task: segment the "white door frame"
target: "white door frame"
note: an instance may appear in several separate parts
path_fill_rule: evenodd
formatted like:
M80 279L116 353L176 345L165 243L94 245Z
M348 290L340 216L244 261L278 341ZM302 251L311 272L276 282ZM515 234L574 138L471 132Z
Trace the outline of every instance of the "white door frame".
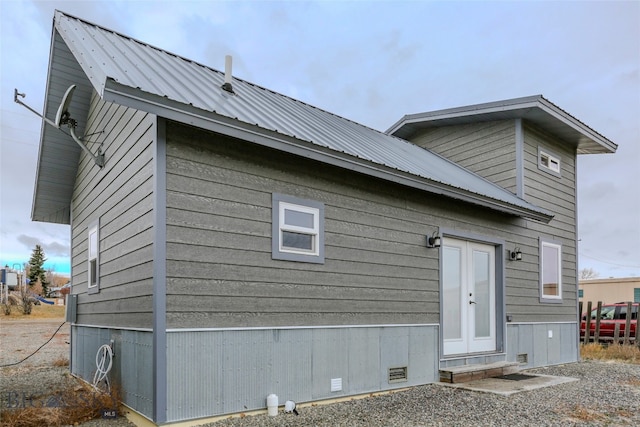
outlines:
M496 247L501 249L502 245L455 237L443 237L441 249L441 272L440 277L441 307L442 355L447 356L489 352L496 352L499 348L498 335L503 336L503 329L498 327L497 319L503 327L501 306L503 299L498 291L498 273L501 269L502 263L496 261Z

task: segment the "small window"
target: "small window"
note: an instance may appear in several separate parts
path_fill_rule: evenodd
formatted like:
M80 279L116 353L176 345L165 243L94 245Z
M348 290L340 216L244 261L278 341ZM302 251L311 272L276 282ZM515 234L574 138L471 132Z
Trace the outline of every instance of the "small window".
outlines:
M88 246L87 250L88 254L88 263L87 267L88 273L88 293L95 293L99 292L99 220L95 220L88 228Z
M560 157L545 150L539 148L538 153L539 165L539 169L549 172L559 177L561 176L561 170Z
M559 243L544 241L541 240L540 245L540 298L541 302L561 302L562 298L562 284L561 277L562 273L561 250L561 246Z
M579 289L578 293L578 297L581 298L585 297L584 296L584 291L581 289Z
M272 258L293 261L317 263L324 263L324 207L322 203L279 194L272 194Z

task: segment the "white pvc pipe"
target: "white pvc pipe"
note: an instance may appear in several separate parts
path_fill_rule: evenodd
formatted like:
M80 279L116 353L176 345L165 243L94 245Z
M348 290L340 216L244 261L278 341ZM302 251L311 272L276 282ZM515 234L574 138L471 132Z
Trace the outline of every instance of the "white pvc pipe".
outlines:
M225 58L225 83L227 83L231 84L232 82L232 56L230 55L226 55Z

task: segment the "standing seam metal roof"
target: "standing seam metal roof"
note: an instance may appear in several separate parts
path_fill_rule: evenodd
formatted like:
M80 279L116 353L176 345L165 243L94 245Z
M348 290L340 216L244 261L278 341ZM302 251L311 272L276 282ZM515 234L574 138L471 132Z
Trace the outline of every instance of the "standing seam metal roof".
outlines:
M393 169L452 190L453 194L459 192L461 196L471 194L484 205L508 212L546 221L553 217L550 213L521 199L499 186L438 155L399 138L378 131L289 97L237 78L233 79L234 96L221 89L224 79L224 73L63 13L56 10L53 28L58 31L97 92L103 97L110 79L124 86L136 90L139 98L158 97L239 121L266 130L324 147L378 165L384 169Z

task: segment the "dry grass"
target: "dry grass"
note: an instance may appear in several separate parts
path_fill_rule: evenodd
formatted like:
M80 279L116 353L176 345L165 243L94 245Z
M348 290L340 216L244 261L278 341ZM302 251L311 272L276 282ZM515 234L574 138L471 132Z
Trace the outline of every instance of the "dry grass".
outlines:
M640 378L632 377L628 380L623 382L623 384L628 385L634 387L636 387L640 389Z
M32 306L32 312L28 315L23 314L21 307L17 306L12 306L10 315L0 314L0 320L3 321L37 319L64 319L65 315L65 306L42 304Z
M78 383L68 386L64 389L52 392L45 396L38 396L29 406L4 409L0 415L0 427L29 427L52 426L75 425L92 419L102 417L102 410L115 410L118 416L122 415L118 410L120 395L117 388L113 386L110 394L94 390L89 384L76 385Z
M620 361L625 363L640 364L640 348L635 345L622 345L618 344L604 345L595 343L581 345L580 355L583 359L590 360L615 361Z
M585 422L599 421L607 418L601 413L597 410L590 409L582 405L576 404L562 412L571 419L578 420Z
M69 366L69 359L65 357L60 357L52 361L52 366L57 367L65 367Z

